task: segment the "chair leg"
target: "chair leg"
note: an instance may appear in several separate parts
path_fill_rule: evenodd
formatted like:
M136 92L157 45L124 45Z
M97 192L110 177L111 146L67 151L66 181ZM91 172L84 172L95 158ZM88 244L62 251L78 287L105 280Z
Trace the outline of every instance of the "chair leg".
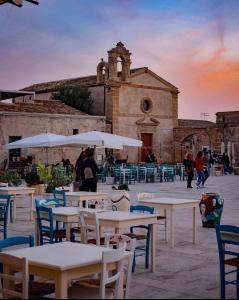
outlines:
M237 268L237 299L239 299L239 268Z
M13 203L14 202L10 201L10 222L13 223Z
M135 272L136 264L136 255L134 252L134 257L133 261L132 270L133 274Z
M226 286L225 281L225 269L223 269L222 271L221 269L220 275L221 291L221 299L226 299L226 295L225 284Z

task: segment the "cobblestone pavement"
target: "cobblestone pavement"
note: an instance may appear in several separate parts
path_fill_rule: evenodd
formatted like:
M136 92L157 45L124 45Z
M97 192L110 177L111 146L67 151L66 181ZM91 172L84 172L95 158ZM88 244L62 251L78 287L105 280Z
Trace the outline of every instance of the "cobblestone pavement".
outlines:
M219 276L218 253L216 241L215 230L211 229L202 228L199 210L197 208L197 245L192 245L192 211L187 210L178 210L175 214L175 248L171 250L158 231L157 233L156 258L156 273L151 273L143 268L143 259L137 261L137 269L132 278L131 293L131 298L140 299L182 298L193 299L219 298ZM209 192L216 192L223 196L225 200L224 210L222 220L222 224L228 224L239 225L239 176L227 175L228 176L210 177L206 183L207 187L203 189L186 189L186 182L178 179L174 182L141 183L130 185L130 190L131 198L135 200L137 192L145 192L156 193L160 196L165 196L175 198L196 199L200 200L202 193ZM33 234L34 230L33 223L29 222L28 206L29 202L27 199L19 200L19 205L16 222L9 225L9 236L16 235L26 235ZM98 191L111 191L111 186L99 183L98 187ZM234 287L227 289L228 298L236 298L236 291Z

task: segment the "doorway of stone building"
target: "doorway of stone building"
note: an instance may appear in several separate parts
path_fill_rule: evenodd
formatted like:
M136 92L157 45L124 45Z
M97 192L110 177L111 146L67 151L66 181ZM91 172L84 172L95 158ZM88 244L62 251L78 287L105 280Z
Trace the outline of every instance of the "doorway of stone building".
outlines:
M145 161L145 158L147 154L152 154L153 137L153 134L151 133L141 133L141 139L143 143L143 145L141 149L141 161Z

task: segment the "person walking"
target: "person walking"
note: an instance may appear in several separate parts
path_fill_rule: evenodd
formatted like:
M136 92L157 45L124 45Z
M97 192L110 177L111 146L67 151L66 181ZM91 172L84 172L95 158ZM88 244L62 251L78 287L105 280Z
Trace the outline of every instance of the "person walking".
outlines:
M200 188L200 184L201 185L203 181L205 176L204 177L203 168L204 163L203 160L203 152L201 151L199 151L196 157L195 162L195 166L197 173L197 182L196 184L197 188Z
M194 162L193 157L191 153L188 153L186 156L184 161L185 171L187 175L187 188L193 188L192 186L192 182L194 175Z
M202 187L204 187L204 185L209 176L209 161L208 154L209 153L205 152L203 154L203 168L204 178L202 182Z
M86 157L83 163L81 170L81 175L82 183L81 190L84 191L93 192L97 192L97 173L101 172L100 171L94 159L94 154L92 150L91 149L87 149L85 152L85 155Z

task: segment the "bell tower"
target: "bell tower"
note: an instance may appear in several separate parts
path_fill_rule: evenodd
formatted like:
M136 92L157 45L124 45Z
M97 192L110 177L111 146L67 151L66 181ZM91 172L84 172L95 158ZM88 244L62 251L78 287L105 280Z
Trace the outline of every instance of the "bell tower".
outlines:
M108 81L109 74L109 70L108 63L103 60L103 58L101 58L101 62L98 64L97 69L97 83L104 83L107 79Z
M130 75L130 69L131 61L130 59L131 53L127 50L122 42L118 42L115 48L112 48L112 49L108 51L108 57L109 77L109 81L126 81L127 79ZM121 65L121 71L119 74L118 66L119 62Z

